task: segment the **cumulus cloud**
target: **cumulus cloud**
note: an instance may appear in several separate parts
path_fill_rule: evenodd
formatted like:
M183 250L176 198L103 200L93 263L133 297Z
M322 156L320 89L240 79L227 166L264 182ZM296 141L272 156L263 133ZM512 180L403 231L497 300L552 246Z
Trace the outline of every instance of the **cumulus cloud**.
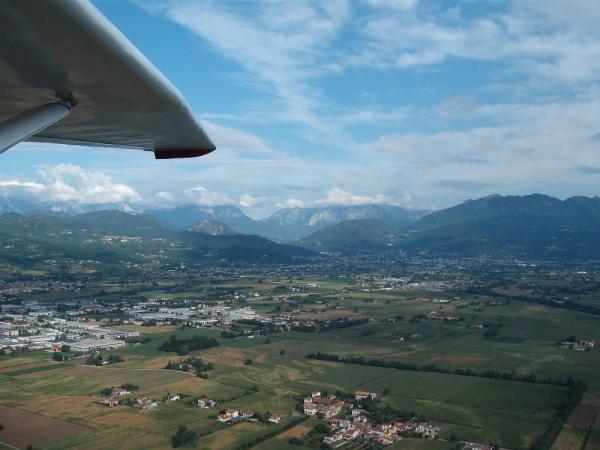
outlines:
M102 204L126 202L131 202L135 203L141 201L139 194L131 187L125 184L115 182L107 175L99 171L90 171L74 164L60 164L53 166L47 166L39 169L38 174L39 181L19 180L0 180L0 188L5 193L25 197L29 196L44 201L55 201L72 202L84 204Z
M290 198L281 203L277 203L276 207L281 208L301 208L306 206L306 202L302 200L294 198Z
M240 198L239 203L240 206L244 208L253 208L262 204L266 202L266 197L255 197L251 195L247 194L243 194Z
M209 190L202 186L196 186L191 188L185 189L184 193L187 200L195 204L205 206L213 206L229 204L233 204L234 202L230 196L219 192Z
M167 204L176 202L176 197L171 193L167 191L162 191L155 194L155 199L160 203L167 203Z
M312 202L315 205L351 205L374 204L394 203L389 197L381 194L369 195L358 195L341 189L337 187L333 187L326 192L326 196L324 198L316 200Z
M295 198L291 198L278 204L277 207L294 208L301 207L324 206L337 205L346 206L372 204L397 204L395 200L382 194L364 195L355 194L337 187L333 187L325 192L323 197L311 200L303 200Z
M71 164L60 164L55 166L42 168L38 173L41 182L44 186L44 195L51 200L66 201L74 201L80 203L95 203L100 204L124 202L137 202L142 200L135 190L126 184L116 183L107 175L98 171L88 171L79 166Z

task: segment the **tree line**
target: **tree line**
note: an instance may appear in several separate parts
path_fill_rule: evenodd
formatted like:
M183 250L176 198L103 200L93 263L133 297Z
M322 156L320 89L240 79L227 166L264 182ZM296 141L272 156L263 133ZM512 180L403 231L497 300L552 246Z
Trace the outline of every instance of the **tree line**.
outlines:
M533 450L548 450L551 448L569 416L570 416L573 410L580 402L586 389L586 384L578 380L571 388L563 400L557 412L552 420L548 429L541 435L536 438L530 449Z
M419 372L427 372L486 378L554 385L565 387L571 387L584 382L577 380L571 377L564 378L544 377L539 377L534 374L520 374L513 372L503 372L491 369L483 371L475 371L471 369L454 369L437 366L433 364L420 365L412 363L407 363L399 361L392 361L374 358L366 358L362 356L341 356L319 352L307 354L307 358L319 360L361 365L396 369Z
M551 298L536 298L520 295L509 295L501 294L485 288L473 288L463 291L466 293L491 296L492 297L508 298L514 300L544 305L562 309L572 310L594 315L600 315L600 307L578 303L568 299L562 299L558 302Z
M368 323L368 319L341 319L333 321L328 322L320 321L315 321L316 326L303 325L299 325L291 327L291 331L308 332L314 332L327 331L346 328L360 325Z

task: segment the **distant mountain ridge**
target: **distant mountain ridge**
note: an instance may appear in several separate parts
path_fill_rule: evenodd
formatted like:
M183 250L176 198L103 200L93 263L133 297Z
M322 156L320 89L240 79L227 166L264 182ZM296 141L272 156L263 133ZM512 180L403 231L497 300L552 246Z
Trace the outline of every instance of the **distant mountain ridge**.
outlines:
M300 245L317 251L346 254L367 254L380 252L388 250L397 244L398 234L398 228L388 224L378 219L356 219L343 221L320 230L296 242Z
M420 219L404 237L403 247L410 251L451 255L472 256L485 255L496 256L549 258L553 259L600 258L600 197L572 197L563 201L550 196L539 194L522 196L506 196L494 195L475 200L470 200L451 208L434 212Z
M346 220L365 219L378 219L395 226L404 226L413 223L426 213L422 210L412 210L392 205L380 205L369 204L352 206L332 206L308 208L289 208L278 210L265 219L253 220L238 208L231 206L204 207L196 205L183 205L175 208L164 210L150 210L146 212L176 228L187 228L205 220L216 220L243 234L255 234L280 241L291 241L301 238L326 227Z
M131 214L113 210L109 211L94 211L70 217L64 217L48 214L28 214L8 213L0 214L0 262L27 267L39 262L53 259L94 260L112 264L122 261L139 261L151 254L160 256L162 260L175 263L184 262L237 262L264 263L304 261L319 256L313 251L296 246L279 244L255 235L244 235L228 232L228 228L221 228L222 234L209 234L205 228L195 231L174 230L150 215L144 214Z
M249 230L253 230L255 221L238 208L230 205L212 206L205 206L189 204L167 209L150 209L145 211L146 214L153 216L174 228L179 229L185 229L206 220L219 221L236 230L242 233L249 233Z
M314 232L347 220L376 219L393 226L398 227L412 224L426 213L422 210L414 210L392 205L367 204L352 206L330 206L314 208L289 208L276 211L269 217L261 221L269 231L269 235L282 240L290 240L305 237Z
M240 234L233 230L225 224L221 222L213 220L204 220L199 223L187 228L187 231L199 232L213 236L228 236Z
M421 255L428 257L469 257L563 259L600 259L600 197L577 196L561 200L541 193L521 196L494 195L474 200L428 214L391 205L336 206L317 208L290 208L277 211L265 219L254 220L234 206L203 207L196 205L185 205L167 210L150 210L145 213L132 215L121 211L93 211L73 216L55 211L46 212L46 219L36 213L40 205L0 197L0 208L27 212L16 219L9 214L0 222L0 234L6 233L17 221L34 238L52 228L51 216L70 219L62 224L118 234L123 233L181 239L192 241L213 255L223 252L225 247L239 248L230 255L251 254L273 254L298 253L297 247L278 247L272 242L259 236L268 236L279 241L295 242L306 249L322 252L350 254L371 253L385 253ZM78 227L72 236L80 236ZM28 222L27 215L36 219Z
M82 205L75 202L36 202L0 196L0 213L13 212L21 214L44 213L68 217L89 212L105 210L115 210L138 214L143 213L153 217L174 229L183 230L207 220L220 222L241 234L254 234L279 241L294 241L326 227L346 220L367 219L378 219L395 226L405 226L415 222L426 213L426 211L409 209L393 205L370 204L347 206L329 206L305 208L288 208L277 210L268 217L257 220L251 218L240 209L231 205L207 206L188 204L165 209L145 209L124 203L97 205Z
M117 210L132 213L141 213L142 209L138 207L134 207L125 202L104 204L82 204L72 201L55 201L41 202L13 197L0 196L0 214L5 213L31 214L36 213L41 213L66 216L72 216L88 212L106 210Z
M350 221L336 224L298 241L300 245L320 251L347 253L372 251L405 252L409 254L439 257L483 257L506 258L571 259L600 259L600 197L573 197L563 201L546 195L533 194L522 196L505 196L495 195L465 202L453 207L427 214L408 227L384 228L379 223Z

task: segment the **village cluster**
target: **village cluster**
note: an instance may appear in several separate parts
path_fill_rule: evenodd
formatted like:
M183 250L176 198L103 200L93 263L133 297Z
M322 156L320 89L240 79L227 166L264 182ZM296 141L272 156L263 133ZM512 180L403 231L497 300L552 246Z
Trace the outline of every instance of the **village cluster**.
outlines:
M390 445L399 440L404 436L419 437L427 439L436 439L440 430L438 426L413 418L382 423L375 423L369 418L370 414L362 402L376 400L377 394L373 392L355 391L353 401L346 401L333 394L323 395L319 392L315 392L303 399L303 412L305 416L318 418L327 422L330 433L322 439L324 444L332 448L336 448L355 440L362 439L386 446ZM153 409L164 403L169 404L181 400L181 395L168 393L162 400L156 400L145 397L132 399L128 396L135 390L125 385L105 390L106 398L98 403L108 407L114 407L120 405L127 405L136 409L145 410ZM279 414L273 414L263 415L251 410L241 410L234 408L221 408L216 420L221 423L231 425L246 421L261 421L272 424L279 424L284 417ZM195 402L197 407L203 409L215 409L218 405L216 401L201 396Z
M572 340L566 340L561 342L561 346L577 351L588 351L594 348L597 342L586 340L580 340L574 339Z
M369 419L369 412L360 406L363 400L374 400L378 397L375 392L355 391L353 403L339 398L333 394L324 396L319 392L314 392L303 400L304 414L308 416L316 416L327 421L331 433L323 439L323 443L334 449L357 439L371 440L382 445L390 445L401 439L402 434L417 436L424 438L435 439L439 432L440 428L427 422L421 422L413 418L406 420L375 424Z

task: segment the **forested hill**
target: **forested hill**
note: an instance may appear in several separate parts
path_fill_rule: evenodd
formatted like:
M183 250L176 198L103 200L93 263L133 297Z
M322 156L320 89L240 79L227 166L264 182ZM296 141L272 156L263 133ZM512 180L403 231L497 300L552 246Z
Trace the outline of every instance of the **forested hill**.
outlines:
M414 255L453 257L535 258L562 260L600 258L600 198L573 197L563 201L546 195L534 194L523 196L505 196L495 195L465 202L457 206L427 214L409 227L397 227L377 221L350 221L329 227L300 240L299 244L321 251L348 253L366 249L393 252L405 252Z

